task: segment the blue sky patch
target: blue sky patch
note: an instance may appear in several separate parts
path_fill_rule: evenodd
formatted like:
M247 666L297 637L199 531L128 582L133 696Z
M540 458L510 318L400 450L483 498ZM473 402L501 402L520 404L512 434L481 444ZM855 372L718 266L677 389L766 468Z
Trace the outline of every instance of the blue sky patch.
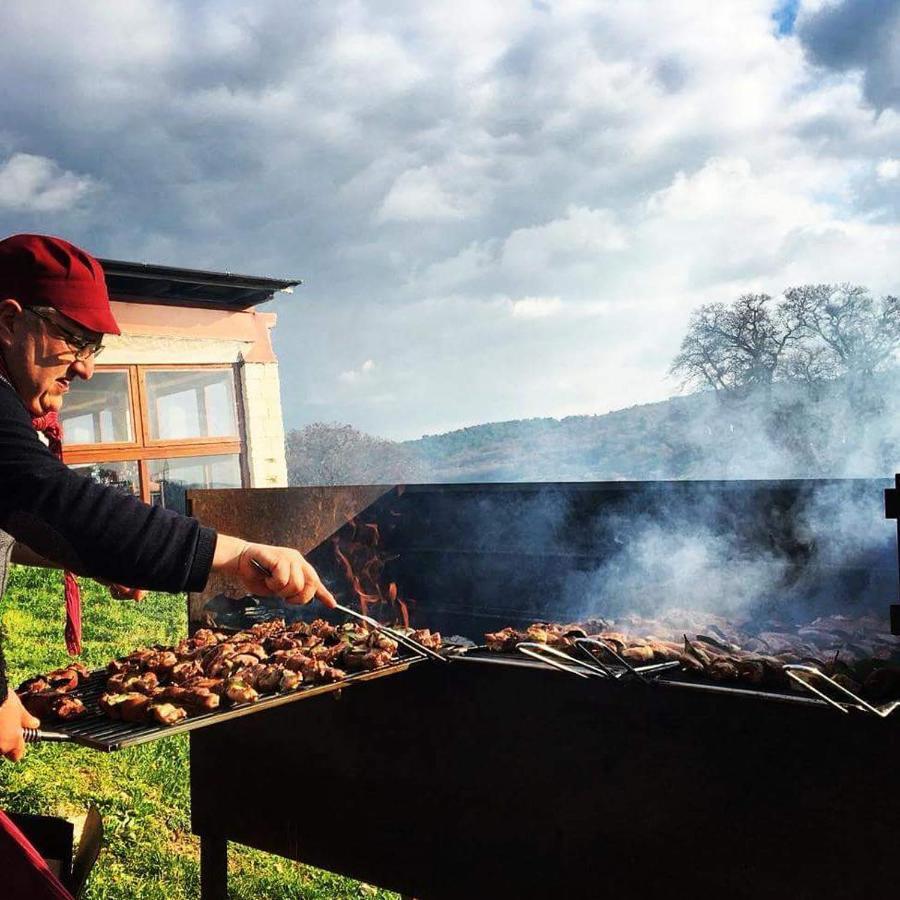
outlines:
M797 16L800 3L800 0L781 0L772 15L773 19L776 23L779 36L786 36L792 34Z

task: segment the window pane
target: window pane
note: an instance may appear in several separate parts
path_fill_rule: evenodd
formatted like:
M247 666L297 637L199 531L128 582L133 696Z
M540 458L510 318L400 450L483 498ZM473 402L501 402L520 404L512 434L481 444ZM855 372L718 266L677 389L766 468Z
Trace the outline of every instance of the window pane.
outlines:
M124 372L96 372L89 381L76 380L72 382L60 413L66 444L119 443L129 443L134 441L128 374Z
M70 467L81 474L88 475L99 483L115 487L125 492L140 496L139 477L139 469L137 461L113 461L74 465Z
M173 440L203 437L232 437L237 435L233 373L228 370L170 370L166 371L150 370L145 373L148 399L150 436L152 440Z
M186 513L185 492L193 488L224 488L241 487L241 476L239 455L228 455L206 456L148 460L151 502Z

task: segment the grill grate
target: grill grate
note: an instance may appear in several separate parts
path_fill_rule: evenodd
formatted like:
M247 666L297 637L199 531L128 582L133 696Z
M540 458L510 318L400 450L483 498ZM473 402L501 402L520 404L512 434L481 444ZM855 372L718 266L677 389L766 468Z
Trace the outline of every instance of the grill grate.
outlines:
M87 714L70 722L53 723L48 720L45 724L71 737L72 742L100 751L111 752L151 741L159 738L186 732L311 697L342 690L353 685L406 671L414 663L421 661L422 657L405 657L382 668L353 674L338 682L305 686L291 692L264 696L254 703L242 704L193 715L172 726L144 723L131 723L112 720L100 712L97 706L98 699L104 693L108 674L105 670L93 671L84 685L70 694L82 700L88 710Z

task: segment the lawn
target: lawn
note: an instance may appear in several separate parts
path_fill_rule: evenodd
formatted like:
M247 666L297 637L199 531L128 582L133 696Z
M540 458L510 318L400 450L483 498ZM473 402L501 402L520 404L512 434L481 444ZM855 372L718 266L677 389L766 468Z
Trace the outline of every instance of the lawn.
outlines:
M40 745L30 749L24 761L17 765L0 761L0 807L13 811L72 816L83 814L94 803L103 815L106 837L104 849L91 877L86 896L92 900L171 900L199 897L199 843L190 832L187 737L161 739L135 748L108 754L67 745ZM52 669L68 661L63 639L64 622L61 573L15 566L1 607L5 650L11 686L27 676ZM186 602L183 596L152 594L140 604L112 600L104 588L82 578L84 617L84 660L92 669L140 645L173 641L186 633ZM244 899L397 897L360 883L232 844L229 855L230 896Z

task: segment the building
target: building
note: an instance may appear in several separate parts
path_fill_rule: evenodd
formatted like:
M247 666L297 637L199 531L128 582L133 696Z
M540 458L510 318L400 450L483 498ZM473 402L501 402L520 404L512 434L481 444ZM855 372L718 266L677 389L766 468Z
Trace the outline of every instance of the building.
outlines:
M123 334L106 338L92 380L73 383L60 417L64 427L66 462L73 467L87 470L98 480L132 491L144 500L183 510L183 492L190 487L276 487L288 484L277 360L270 340L277 316L254 309L278 291L288 291L300 282L132 263L103 259L113 311Z

